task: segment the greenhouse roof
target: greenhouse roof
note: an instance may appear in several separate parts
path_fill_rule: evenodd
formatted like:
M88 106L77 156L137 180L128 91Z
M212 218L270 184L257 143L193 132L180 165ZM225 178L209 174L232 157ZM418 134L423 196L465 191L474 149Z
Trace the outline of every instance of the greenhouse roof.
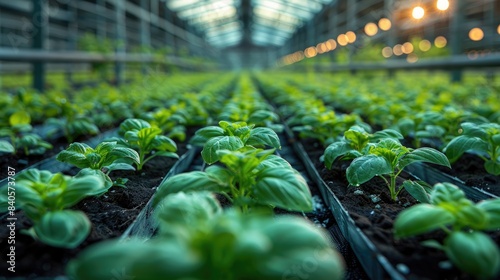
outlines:
M247 44L259 46L280 46L300 27L322 9L324 5L329 4L333 0L310 0L306 1L300 0L166 0L167 6L179 16L204 34L206 40L215 47L223 48L243 44Z

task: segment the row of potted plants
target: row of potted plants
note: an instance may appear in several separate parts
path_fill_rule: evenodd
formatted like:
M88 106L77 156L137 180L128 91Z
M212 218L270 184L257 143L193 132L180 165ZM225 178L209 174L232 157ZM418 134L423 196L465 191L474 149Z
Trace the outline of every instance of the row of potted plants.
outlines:
M307 184L303 178L287 161L275 154L275 149L280 149L280 140L269 122L261 122L261 116L274 117L274 113L264 108L269 106L255 90L247 76L243 76L239 82L235 94L221 108L219 117L233 120L219 120L218 125L206 126L196 131L191 143L200 147L200 154L207 167L203 170L178 174L167 179L158 188L151 202L153 212L152 216L159 229L146 241L133 238L121 242L116 240L96 245L88 249L69 264L67 273L76 279L108 279L118 271L124 276L139 279L148 279L156 277L176 279L189 277L195 279L291 279L307 277L317 279L342 279L344 272L343 260L323 231L301 218L285 215L273 217L273 208L281 208L292 211L312 211L312 198ZM103 268L89 270L97 265Z
M156 122L153 116L149 121L137 118L128 118L121 123L114 137L101 137L90 145L83 142L73 142L53 159L76 167L50 171L34 169L17 170L12 194L10 183L3 186L0 198L1 211L16 217L18 226L15 231L18 237L16 247L18 260L16 276L52 277L64 274L65 264L84 248L96 242L118 236L124 232L147 202L162 179L175 164L179 154L183 154L190 149L185 140L190 135L197 124L188 121L175 124L184 135L180 137L175 127L161 125L166 122ZM170 101L167 108L159 108L151 113L140 113L146 117L151 116L160 111L169 109L175 112L172 118L177 120L182 114L179 108L186 107L184 114L193 114L202 107L186 106L187 102L200 104L201 99L214 101L222 96L227 98L230 91L232 74L208 84L200 93L183 96L178 102ZM199 118L205 116L204 123L209 122L208 112L199 112ZM35 254L40 260L34 266L32 258ZM186 166L179 166L174 172L180 172ZM177 143L166 135L178 138ZM10 233L2 231L2 236L6 236ZM12 197L15 197L15 205L12 205ZM30 237L21 233L28 233Z

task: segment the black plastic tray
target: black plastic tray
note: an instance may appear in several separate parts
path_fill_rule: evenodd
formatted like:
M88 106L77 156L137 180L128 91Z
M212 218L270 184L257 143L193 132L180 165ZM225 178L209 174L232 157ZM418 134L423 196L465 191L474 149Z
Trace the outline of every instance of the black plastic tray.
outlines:
M153 212L152 201L155 194L154 193L146 205L141 211L134 221L125 231L121 236L119 240L124 240L129 239L132 237L136 238L140 238L146 240L152 237L157 229L158 225L153 217ZM200 153L200 149L191 147L184 155L182 155L179 159L172 167L169 171L164 177L162 181L158 186L162 184L166 180L171 177L182 172L186 171L193 161L194 158L197 153Z

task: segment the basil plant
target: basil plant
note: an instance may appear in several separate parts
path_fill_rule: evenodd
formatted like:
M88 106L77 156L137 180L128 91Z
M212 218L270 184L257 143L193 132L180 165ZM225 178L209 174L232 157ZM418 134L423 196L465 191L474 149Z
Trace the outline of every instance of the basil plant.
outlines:
M172 139L162 134L162 130L157 127L152 127L151 124L144 120L131 118L124 121L120 124L119 131L119 135L124 138L113 138L109 141L116 141L121 145L125 147L131 148L137 151L140 159L135 163L138 171L141 171L145 163L154 158L159 156L163 157L178 158L178 156L175 152L177 151L177 145Z
M426 190L419 184L407 183L397 187L396 180L406 166L416 162L426 162L451 167L448 159L444 154L435 149L426 147L415 149L409 148L404 146L399 142L400 134L394 130L388 129L372 135L362 131L358 128L354 129L352 128L344 134L344 140L329 145L325 151L324 156L325 163L328 168L331 168L333 162L338 159L354 159L346 170L347 179L350 185L358 186L370 180L376 176L382 178L387 185L392 200L396 201L397 197L401 190L406 189L414 198L426 197Z
M222 165L209 166L205 171L195 171L178 174L168 179L158 187L154 200L156 204L165 197L173 193L182 192L201 191L205 190L220 193L227 197L233 204L245 211L254 206L270 206L297 211L312 211L312 197L308 186L304 178L285 160L278 156L271 154L275 151L249 148L245 151L236 151L224 150L216 151Z
M500 273L500 251L497 244L483 231L491 231L500 229L500 199L491 199L482 201L476 204L466 198L462 190L450 183L437 183L433 188L430 194L430 203L424 203L413 206L401 212L394 223L394 233L396 238L406 238L438 230L444 231L447 235L442 244L435 240L428 240L423 242L424 245L443 250L454 265L458 268L480 279L492 279Z
M484 162L484 167L487 172L494 175L500 175L500 124L494 123L475 124L475 123L466 122L461 124L461 130L462 134L452 139L444 149L445 153L451 162L454 162L460 158L464 152L469 151L477 152L477 154Z
M136 170L131 164L138 164L140 160L138 153L131 148L119 146L117 142L103 142L99 144L94 148L84 143L75 142L69 145L69 147L65 150L60 152L56 157L57 160L62 162L71 164L83 170L79 172L88 174L95 173L95 174L104 178L108 190L112 185L121 185L117 182L113 182L109 176L109 173L114 170Z
M304 279L327 280L343 279L345 270L344 261L324 231L303 219L298 217L285 215L276 217L244 214L233 209L224 211L212 194L207 192L198 192L186 193L180 192L168 196L158 203L154 213L159 223L159 233L149 241L133 239L121 242L117 240L107 241L88 247L75 259L71 260L67 267L67 274L72 279L112 279L116 274L133 279L186 279L213 280L226 279L230 280L257 279Z
M201 154L204 161L209 164L212 164L220 160L220 158L217 152L224 149L227 150L235 151L246 146L250 146L256 148L265 148L266 146L279 149L281 147L279 138L275 131L267 127L255 127L255 125L249 125L245 122L234 122L220 121L218 126L209 126L202 128L197 131L191 141L192 144L196 145L203 146Z
M0 212L8 212L12 217L14 209L20 209L33 221L33 227L25 232L44 243L55 247L74 248L84 241L90 232L91 224L84 212L68 209L86 197L102 193L105 187L102 178L98 176L86 175L71 177L58 173L54 174L48 171L41 171L37 169L29 169L15 176L15 190L8 186L4 187L0 194ZM10 197L15 195L15 208L13 206Z

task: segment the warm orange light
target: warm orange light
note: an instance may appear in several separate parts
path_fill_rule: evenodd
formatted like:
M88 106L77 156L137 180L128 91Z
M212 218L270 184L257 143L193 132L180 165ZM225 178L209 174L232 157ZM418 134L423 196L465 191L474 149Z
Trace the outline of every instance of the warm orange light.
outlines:
M325 44L329 52L330 51L331 51L335 49L337 45L336 41L334 39L330 39L326 41Z
M379 20L378 25L381 30L386 31L390 29L392 24L390 20L386 18L383 18Z
M406 59L408 61L406 62L413 63L414 63L418 61L418 56L416 54L412 53L408 55Z
M364 32L369 36L373 36L377 34L378 30L378 28L376 24L374 23L367 23L364 28Z
M344 34L348 37L347 38L348 43L354 43L356 40L356 34L354 32L350 31L349 31Z
M412 13L413 18L417 19L421 19L423 18L425 14L425 10L420 6L417 6L413 8Z
M337 41L340 46L346 46L348 43L348 37L344 34L340 34L339 36L338 34Z
M402 49L403 53L408 54L412 53L414 49L413 45L410 42L406 42L402 45Z
M309 47L305 49L304 54L306 58L311 58L316 56L317 54L316 48L314 47Z
M443 48L447 45L447 41L445 37L443 36L440 36L436 37L434 41L434 45L438 48Z
M449 1L447 0L438 0L436 5L438 10L444 11L448 9L449 7Z
M393 49L393 54L397 56L399 56L403 54L402 47L402 45L400 44L398 44L394 46Z
M429 51L431 47L431 44L429 40L425 40L425 39L419 42L419 49L424 52Z
M293 54L295 60L297 61L301 61L304 57L304 53L300 51L298 51Z
M319 43L316 47L317 52L320 54L327 52L328 50L325 44L326 43Z
M484 38L484 34L483 29L475 27L477 28L472 28L469 32L469 38L473 41L479 41L483 39Z
M497 29L497 33L500 34L500 25L498 25Z
M386 58L388 58L392 56L393 52L391 47L387 46L388 47L384 47L382 50L382 56Z

